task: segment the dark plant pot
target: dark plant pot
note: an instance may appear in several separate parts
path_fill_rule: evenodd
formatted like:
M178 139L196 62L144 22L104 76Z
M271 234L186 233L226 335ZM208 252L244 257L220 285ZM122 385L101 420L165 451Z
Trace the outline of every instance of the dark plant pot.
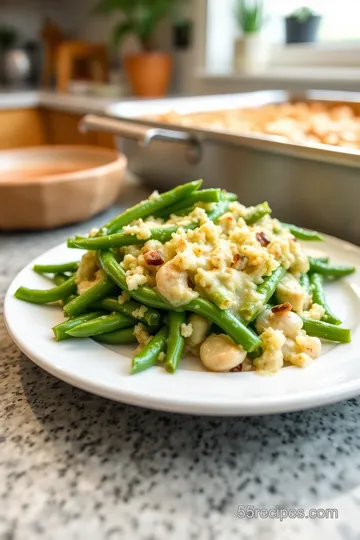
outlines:
M290 16L285 19L286 23L286 44L297 43L310 43L315 42L317 38L317 34L321 19L321 16L317 15L311 15L305 22L301 22L295 17Z
M183 22L179 23L173 25L172 30L172 37L173 47L176 49L187 49L191 46L192 34L192 22L188 20L184 20Z
M5 53L4 49L0 46L0 83L1 85L5 84Z

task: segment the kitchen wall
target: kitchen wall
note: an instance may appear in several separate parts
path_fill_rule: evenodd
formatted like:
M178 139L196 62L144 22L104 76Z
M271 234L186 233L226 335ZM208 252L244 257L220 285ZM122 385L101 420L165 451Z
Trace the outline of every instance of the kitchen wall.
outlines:
M108 41L112 26L119 19L119 15L110 17L100 16L95 17L90 14L91 7L94 3L94 0L74 0L76 4L77 18L79 22L78 31L79 36L90 41ZM174 74L171 92L175 94L189 94L193 92L194 79L192 73L194 46L191 49L183 51L176 51L173 53L174 61ZM155 37L155 41L160 50L166 51L170 51L172 47L171 20L164 20L159 25ZM138 48L137 41L131 38L127 38L122 47L122 53L130 52ZM191 19L193 18L193 2L191 1L186 5L184 13Z
M22 40L35 40L39 38L39 34L44 18L48 16L56 20L63 29L70 35L75 35L76 31L79 26L79 22L76 9L74 14L71 9L72 3L65 0L0 0L0 24L10 25L16 27Z
M93 16L90 12L96 0L0 0L0 24L8 24L17 28L21 41L38 40L44 18L48 16L55 20L64 30L68 36L98 42L108 42L111 28L120 16ZM175 67L172 93L191 93L193 78L189 75L192 71L192 51L177 51L174 56ZM159 25L155 38L156 43L161 50L169 51L171 47L171 23L168 19ZM137 41L129 37L122 47L122 52L135 51L138 47ZM121 65L120 55L113 62L115 67ZM191 16L191 2L189 2L189 16Z
M38 39L40 30L45 17L51 17L61 26L70 37L78 37L91 41L104 42L108 41L111 27L119 18L118 16L109 17L93 16L90 12L96 0L0 0L0 24L6 24L16 27L22 40L29 40ZM171 27L168 20L159 26L156 38L159 47L165 50L169 50L171 46ZM126 48L131 48L135 46L134 42L130 39L126 44Z

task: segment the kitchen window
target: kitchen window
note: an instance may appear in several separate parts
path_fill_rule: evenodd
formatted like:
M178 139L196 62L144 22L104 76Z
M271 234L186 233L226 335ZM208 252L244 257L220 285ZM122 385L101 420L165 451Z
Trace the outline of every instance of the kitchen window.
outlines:
M305 67L360 67L360 32L359 28L360 4L359 0L307 0L306 5L323 18L319 30L317 43L313 44L285 45L285 27L284 18L302 4L297 0L265 0L265 8L267 15L267 22L263 30L263 37L271 46L271 55L270 66L275 68ZM204 53L203 66L206 73L230 74L233 70L233 54L234 42L238 34L234 13L235 0L208 0L203 3L205 11L203 15L206 19L206 43Z

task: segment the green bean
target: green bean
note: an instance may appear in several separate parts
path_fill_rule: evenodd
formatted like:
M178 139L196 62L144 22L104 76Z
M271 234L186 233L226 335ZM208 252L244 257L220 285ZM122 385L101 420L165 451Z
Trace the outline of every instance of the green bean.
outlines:
M134 320L138 321L143 322L151 327L155 327L159 325L161 321L161 314L156 310L152 308L145 306L146 310L142 316L134 316L133 313L141 308L145 305L130 300L122 304L118 302L117 298L103 298L97 302L92 305L93 308L102 309L112 312L118 312L133 318Z
M102 250L130 245L143 244L150 240L157 240L164 243L170 240L173 234L177 232L179 228L179 225L174 225L156 229L152 229L148 238L144 239L140 239L135 235L122 232L91 238L75 236L73 239L68 239L67 246L70 248L76 248L92 250ZM215 222L228 210L229 204L229 200L221 200L208 215L209 219ZM199 223L189 223L191 224L181 226L185 230L195 230L199 225Z
M122 232L113 234L90 238L84 237L75 237L68 240L67 244L69 248L76 248L92 250L100 250L131 245L137 245L144 244L150 240L156 240L164 243L170 240L173 234L177 232L180 226L176 225L177 226L168 226L161 228L150 230L150 236L146 238L139 238L134 234L130 234ZM181 227L185 230L196 229L200 225L197 223L191 223Z
M347 343L351 342L351 330L330 324L325 322L319 321L303 318L303 328L308 335L317 337L331 341L342 343Z
M204 296L213 303L221 309L227 309L231 306L232 300L231 292L227 289L223 288L223 290L210 288L210 289L199 287L202 292L202 296Z
M52 280L55 285L60 285L69 279L71 276L67 276L63 274L59 273L58 273L54 275Z
M283 266L279 266L270 276L264 278L264 282L257 287L257 292L264 296L264 303L268 302L275 292L279 284L285 276L286 272Z
M228 211L230 202L229 200L223 200L216 204L216 205L214 209L208 213L208 218L211 220L215 222L224 214Z
M169 334L167 344L165 364L167 371L174 373L176 370L182 355L184 347L185 340L181 333L181 325L186 322L186 316L184 312L169 312L168 316L169 326Z
M102 228L108 235L116 232L136 219L143 218L156 214L158 211L182 200L193 192L199 189L203 180L199 180L181 185L169 191L164 193L153 199L148 199L128 209L108 223Z
M177 211L176 215L179 217L183 217L187 216L194 210L194 206L190 206L192 207L187 207ZM171 217L169 216L168 216L164 219L168 219Z
M58 273L53 276L53 280L52 280L55 285L60 285L72 276L66 276L68 275ZM77 296L76 292L65 297L61 300L61 304L64 306L65 305Z
M121 329L98 335L91 338L96 342L115 345L121 345L133 343L137 342L136 338L134 334L134 328Z
M71 318L57 325L52 328L56 341L61 341L67 339L71 337L67 332L69 330L85 322L98 317L102 315L104 311L93 311L95 312L88 313L80 316L76 318Z
M315 257L317 258L312 258L316 261L325 263L329 263L329 257Z
M212 210L208 212L208 217L214 221L216 221L223 214L228 211L229 203L237 199L236 194L224 192L227 194L226 195L222 194L219 203L223 202L224 204L217 206ZM194 209L194 207L187 207L178 211L177 216L186 216L190 214Z
M114 254L110 251L101 251L99 254L99 261L101 266L106 273L121 289L127 291L136 300L148 306L156 308L169 310L173 309L173 306L160 297L153 289L145 285L131 291L129 291L126 280L126 273L116 260Z
M113 313L111 314L101 315L100 317L87 321L67 331L68 334L73 337L83 338L105 333L124 328L134 327L134 320L121 313Z
M310 264L310 272L314 273L318 273L328 277L334 278L338 278L346 276L351 274L355 272L356 270L354 266L337 266L325 263L322 262L313 258L309 258Z
M230 311L222 310L210 302L202 298L197 298L176 311L191 311L204 316L222 328L235 342L240 344L247 350L252 350L260 345L260 341L256 335L242 323L243 322ZM109 251L99 253L99 259L100 263L105 272L123 289L128 291L130 295L140 302L153 307L173 311L174 307L165 300L160 297L154 290L145 285L130 291L127 286L125 272L117 262L113 253Z
M255 350L261 343L257 335L249 328L234 314L228 310L221 310L209 301L199 297L196 299L189 302L184 308L188 311L200 314L223 329L236 343L241 345L247 351Z
M167 217L173 214L177 214L178 211L181 211L186 208L191 208L195 204L199 202L212 203L220 201L222 193L220 189L205 189L203 190L195 191L183 199L175 203L170 206L165 208L160 212L155 215L158 217Z
M212 323L209 334L223 334L223 329L218 326L219 325L213 324Z
M266 201L256 206L252 207L251 206L248 210L246 217L244 218L247 224L250 225L254 224L265 216L271 213L271 209Z
M265 305L271 298L274 294L279 284L282 280L286 274L286 270L280 265L270 276L264 278L264 282L257 287L257 293L263 296L263 304ZM259 310L256 304L251 311L250 309L245 319L247 323L248 323L254 320L258 316L259 312L263 310L264 306Z
M288 228L295 238L306 241L323 241L324 238L319 232L310 230L301 228L291 224L289 224L282 222L281 225L286 228Z
M229 205L231 201L232 200L228 199L222 198L211 211L208 212L208 218L213 221L216 222L222 215L228 211ZM192 210L192 208L188 208L184 210L184 215L188 215ZM200 225L198 224L195 226L197 227Z
M260 357L263 353L263 351L262 347L258 347L256 350L249 353L248 354L247 356L252 360L256 360L255 359Z
M72 276L66 281L58 286L57 287L45 290L29 289L25 287L19 287L14 295L18 299L32 303L41 304L45 304L55 302L64 298L76 290L75 276Z
M167 340L168 334L168 328L165 324L161 329L143 348L140 352L133 357L131 373L135 374L145 370L153 366L157 362L160 353L165 351L166 347Z
M69 316L73 316L78 315L82 313L94 303L103 297L116 292L117 291L117 287L109 277L105 277L105 278L98 282L94 285L88 289L64 306L65 313Z
M231 202L236 201L238 200L238 196L234 193L230 192L228 192L224 190L224 198L229 201Z
M73 300L78 297L78 296L79 295L74 293L64 298L61 302L63 307L69 303Z
M320 274L315 273L312 274L310 279L312 291L312 295L313 303L319 304L321 306L325 309L325 313L322 319L324 321L332 324L337 325L341 324L341 320L334 315L331 310L327 303L323 286L324 277Z
M306 294L310 296L312 296L310 284L310 279L309 274L305 273L302 273L299 280L300 284L303 288Z
M228 308L231 306L232 300L231 294L229 290L223 289L225 290L216 290L211 288L209 289L203 289L201 288L203 295L206 296L209 300L222 309Z
M55 273L53 274L68 272L75 272L79 266L79 262L71 262L67 263L56 264L42 265L37 265L37 264L33 266L33 270L38 273Z

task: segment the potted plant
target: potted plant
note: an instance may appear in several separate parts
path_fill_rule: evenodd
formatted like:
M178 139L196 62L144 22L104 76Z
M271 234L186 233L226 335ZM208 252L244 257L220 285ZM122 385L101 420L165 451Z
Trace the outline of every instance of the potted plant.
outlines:
M0 28L0 82L5 82L5 61L7 52L13 47L17 39L17 34L15 29L9 26L1 25Z
M235 41L235 60L234 64L235 70L251 72L260 71L264 68L267 60L267 48L261 36L261 31L265 21L263 5L263 0L237 0L235 7L235 14L238 27L241 32L241 36Z
M145 97L160 97L165 94L170 83L172 67L172 59L170 55L156 50L154 39L154 33L159 22L170 15L175 6L185 0L100 0L95 7L95 12L104 14L117 13L122 14L122 20L115 25L112 31L111 42L113 46L117 47L128 34L136 36L141 46L141 52L124 55L124 65L133 93L138 96Z
M313 13L309 7L301 7L295 11L285 19L286 25L286 44L297 43L310 43L316 41L318 29L321 21L321 16Z

